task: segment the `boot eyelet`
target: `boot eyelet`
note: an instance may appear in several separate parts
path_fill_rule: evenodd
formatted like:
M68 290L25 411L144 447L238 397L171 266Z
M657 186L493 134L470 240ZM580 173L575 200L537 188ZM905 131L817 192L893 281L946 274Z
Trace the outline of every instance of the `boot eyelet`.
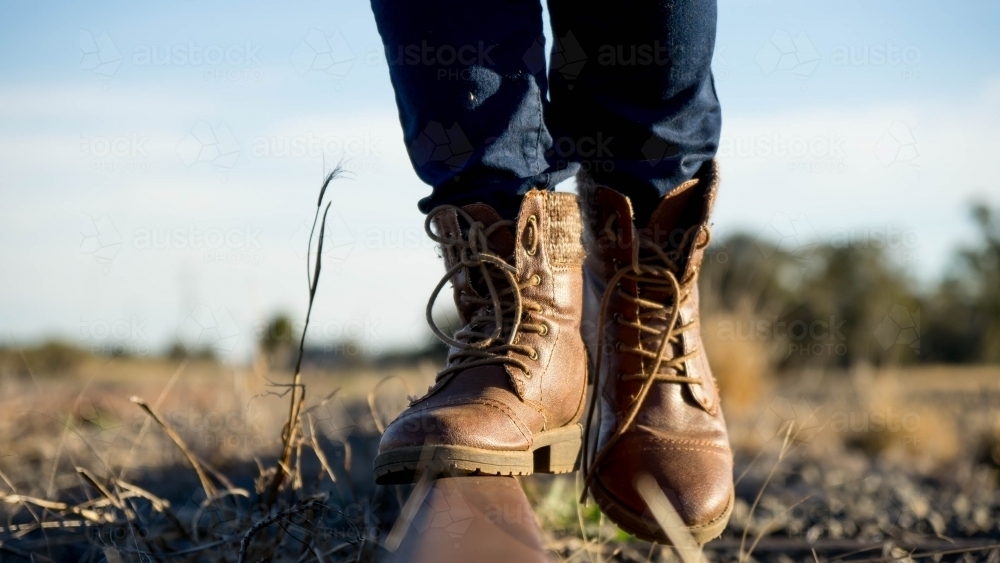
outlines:
M620 313L615 313L613 319L616 322L621 323L622 321L622 317Z
M529 237L525 246L525 251L529 256L533 256L537 253L538 239L538 221L537 216L531 215L527 220L525 236Z
M620 352L621 352L622 343L620 342L616 342L614 347L615 351Z
M530 279L533 286L537 286L542 284L541 276L537 274L534 274Z
M548 334L549 330L548 325L544 324L542 324L540 329L538 333L539 335L544 336Z
M623 374L622 372L618 372L616 376L617 381L619 382L623 382Z
M529 358L532 360L537 360L539 357L537 350L533 349L530 350Z

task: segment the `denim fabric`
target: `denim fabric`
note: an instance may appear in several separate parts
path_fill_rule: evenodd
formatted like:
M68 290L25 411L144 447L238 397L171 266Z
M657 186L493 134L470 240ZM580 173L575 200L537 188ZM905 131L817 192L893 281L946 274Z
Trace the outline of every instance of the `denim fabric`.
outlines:
M581 166L596 179L631 197L640 225L644 223L661 197L696 173L700 165L716 154L721 126L721 114L710 70L716 28L716 0L625 1L603 4L548 0L554 35L550 73L546 75L541 10L538 0L431 0L371 0L374 14L385 48L408 153L418 176L434 189L418 206L424 213L441 204L489 203L504 217L515 217L523 194L533 187L549 188L573 175Z

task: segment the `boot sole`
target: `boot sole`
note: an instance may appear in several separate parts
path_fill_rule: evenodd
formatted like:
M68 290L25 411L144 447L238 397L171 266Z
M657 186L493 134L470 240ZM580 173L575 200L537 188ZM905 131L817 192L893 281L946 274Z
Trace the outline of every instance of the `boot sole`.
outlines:
M531 449L524 451L500 451L454 445L432 445L401 448L379 454L374 461L375 483L381 485L414 483L421 475L428 474L432 477L468 475L499 475L503 476L524 475L535 473L568 473L577 469L582 441L582 426L578 423L534 435Z
M621 506L595 479L590 488L590 492L604 513L622 529L638 538L643 540L668 546L672 546L672 541L658 528L654 531L649 528L649 521ZM703 545L720 536L727 526L735 504L735 495L733 490L726 508L721 514L711 521L705 524L687 527L686 531L698 545Z

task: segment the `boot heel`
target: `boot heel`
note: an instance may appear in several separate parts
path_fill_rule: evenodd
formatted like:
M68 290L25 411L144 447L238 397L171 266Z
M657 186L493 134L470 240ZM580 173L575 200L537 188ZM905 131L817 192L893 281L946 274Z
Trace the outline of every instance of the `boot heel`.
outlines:
M559 434L553 442L547 445L539 447L533 451L534 473L568 473L578 469L582 438L579 425L574 425L570 427L553 432Z

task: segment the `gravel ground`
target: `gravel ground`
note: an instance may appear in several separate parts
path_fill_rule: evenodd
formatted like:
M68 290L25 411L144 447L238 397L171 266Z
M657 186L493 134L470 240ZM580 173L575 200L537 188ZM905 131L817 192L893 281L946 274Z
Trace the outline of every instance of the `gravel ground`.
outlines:
M985 561L1000 563L1000 461L995 451L978 447L975 429L996 414L993 401L943 397L923 390L937 405L954 404L936 415L911 402L903 404L921 414L921 428L913 435L901 433L895 440L955 440L954 448L930 447L928 451L951 453L949 459L930 464L899 455L892 442L871 440L871 435L823 437L791 442L782 455L780 442L754 443L742 429L760 427L760 415L731 418L736 454L737 501L729 528L704 550L708 561ZM100 496L75 468L84 467L106 486L109 466L126 458L146 418L133 416L128 398L135 386L109 384L93 392L92 407L82 408L80 388L53 385L32 394L19 386L17 395L0 395L0 484L0 513L0 562L26 560L15 553L37 552L34 561L147 561L124 547L131 544L121 520L90 528L54 528L24 532L36 519L71 521L76 516L35 508L33 513L10 497L11 492L66 503L95 502ZM365 400L347 401L350 453L331 436L322 445L339 483L331 483L315 456L305 454L301 468L306 492L325 495L327 503L350 515L327 528L335 550L325 561L357 561L360 536L386 538L408 492L405 488L375 488L369 467L377 448L378 433ZM196 476L162 431L146 433L127 480L169 501L190 531L197 527L197 541L168 532L173 524L144 500L134 501L144 530L175 546L205 545L206 538L237 538L259 517L249 499L199 513L199 504L205 499ZM285 403L275 399L251 418L240 418L244 398L222 406L216 397L232 395L231 387L211 388L203 382L193 382L190 391L180 383L162 409L183 414L177 421L229 420L231 425L208 432L191 423L181 432L197 453L224 472L237 487L253 492L258 470L257 454L277 441ZM630 538L602 520L591 504L578 518L574 477L535 477L522 480L555 560L580 562L613 561L677 561L672 551ZM235 561L233 542L163 561ZM809 416L826 404L832 412L853 412L860 408L813 393ZM143 394L154 398L164 385L149 383ZM60 461L53 475L52 461L59 451ZM274 463L265 453L260 461L266 466ZM581 520L590 541L581 539ZM379 552L370 546L365 557ZM343 434L342 425L328 424ZM260 391L248 387L246 396Z

